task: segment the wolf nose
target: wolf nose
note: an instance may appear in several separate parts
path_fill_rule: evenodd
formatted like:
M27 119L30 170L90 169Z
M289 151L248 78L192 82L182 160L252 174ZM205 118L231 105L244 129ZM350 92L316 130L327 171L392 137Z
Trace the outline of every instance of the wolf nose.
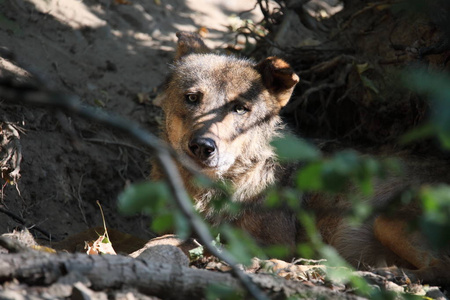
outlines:
M211 156L215 153L216 149L216 146L215 141L209 138L194 138L190 141L189 146L189 148L194 155L199 158L204 159L205 159Z

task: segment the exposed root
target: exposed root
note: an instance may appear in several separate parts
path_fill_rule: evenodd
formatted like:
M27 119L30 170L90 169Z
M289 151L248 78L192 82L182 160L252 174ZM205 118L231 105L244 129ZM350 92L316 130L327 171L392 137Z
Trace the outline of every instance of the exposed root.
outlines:
M349 27L352 23L354 19L366 12L372 10L376 9L377 10L383 10L391 7L393 3L398 3L401 1L378 1L380 2L369 3L361 9L352 14L350 18L341 26L341 30L343 30Z

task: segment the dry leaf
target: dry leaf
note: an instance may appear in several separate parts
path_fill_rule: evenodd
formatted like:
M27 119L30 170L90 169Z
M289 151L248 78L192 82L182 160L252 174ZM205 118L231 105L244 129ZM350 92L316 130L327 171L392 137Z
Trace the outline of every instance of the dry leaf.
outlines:
M86 254L91 255L98 255L98 250L97 252L95 248L94 247L94 242L85 242L85 248L83 249L87 249Z
M102 208L99 201L97 199L97 203L100 209L101 214L103 222L104 234L100 236L99 237L96 241L92 242L85 243L85 249L87 249L87 254L89 255L108 254L115 255L117 254L113 248L108 235L107 231L106 224Z
M205 269L210 270L214 270L224 272L228 272L232 270L232 268L228 265L224 263L220 262L216 262L212 261L206 265Z
M116 253L114 249L113 248L111 243L107 237L105 231L105 234L100 236L97 240L93 242L89 242L85 244L85 249L87 249L86 253L89 255L93 255L106 254L116 255Z
M42 252L51 253L56 253L56 250L45 246L36 245L32 245L31 248L38 251Z
M319 280L324 280L325 269L325 265L298 265L294 263L290 263L280 260L274 259L263 261L260 262L263 271L274 273L286 279L294 279L302 281L307 281L312 279Z

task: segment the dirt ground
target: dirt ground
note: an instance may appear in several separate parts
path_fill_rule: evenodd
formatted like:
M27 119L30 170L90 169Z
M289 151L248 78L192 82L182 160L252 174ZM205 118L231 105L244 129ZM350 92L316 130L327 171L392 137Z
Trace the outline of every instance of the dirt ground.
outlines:
M158 87L163 81L173 57L177 31L196 31L204 27L207 31L206 41L210 47L222 48L234 39L227 26L238 23L240 19L233 15L254 8L254 1L187 0L150 1L146 0L6 0L0 2L0 49L10 51L26 70L22 69L13 61L0 57L0 77L4 78L10 76L20 81L27 81L30 76L27 69L41 76L50 87L77 95L88 105L97 106L140 123L143 128L156 132L159 118L159 110L151 104ZM17 185L8 184L5 178L1 179L2 189L0 207L0 233L10 232L16 228L28 227L38 238L49 238L54 242L67 236L103 224L96 200L101 202L108 226L147 239L152 237L147 217L125 217L117 212L117 196L127 184L143 180L148 176L150 168L148 151L118 133L61 112L0 102L0 131L8 131L8 124L19 131L9 141L20 145L23 158L20 167L20 178ZM239 16L240 18L258 20L263 17L257 9ZM4 148L0 154L5 158L6 152Z

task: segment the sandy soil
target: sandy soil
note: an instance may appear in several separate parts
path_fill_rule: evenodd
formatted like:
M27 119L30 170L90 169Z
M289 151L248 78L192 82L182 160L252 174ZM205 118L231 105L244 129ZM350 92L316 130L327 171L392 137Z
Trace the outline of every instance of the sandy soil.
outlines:
M207 29L206 41L210 47L222 47L234 39L227 26L238 21L234 14L253 8L254 1L192 0L188 1L174 0L163 1L137 0L5 0L0 3L0 46L12 52L27 70L18 67L16 63L0 57L0 77L11 76L20 81L29 80L28 69L40 75L51 87L78 95L87 105L98 106L138 122L147 129L155 133L158 123L159 111L152 104L152 100L165 76L172 58L176 39L175 32L182 30L195 31L203 27ZM22 129L19 142L22 148L23 159L17 188L0 179L3 186L0 207L0 233L9 232L18 227L39 228L49 233L53 240L60 240L68 235L102 224L96 200L101 202L109 226L144 238L153 237L148 229L149 219L123 216L117 212L117 195L128 183L144 180L149 173L149 153L138 145L126 146L132 142L110 130L60 112L0 102L0 123L8 122ZM257 9L240 17L256 20L263 18ZM44 237L37 231L31 231L39 237ZM1 148L0 155L5 155Z

